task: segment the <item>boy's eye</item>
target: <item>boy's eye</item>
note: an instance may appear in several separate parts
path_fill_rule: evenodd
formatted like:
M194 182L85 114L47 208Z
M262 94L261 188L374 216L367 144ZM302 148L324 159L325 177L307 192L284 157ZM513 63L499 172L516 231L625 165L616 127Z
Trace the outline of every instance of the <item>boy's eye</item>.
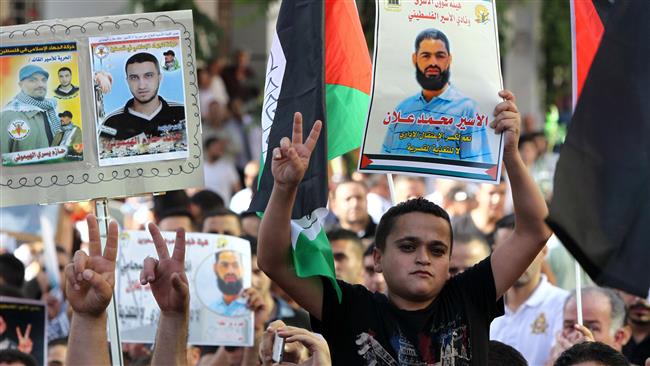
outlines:
M406 252L413 251L414 249L414 245L406 244L405 245L401 245L400 248L401 250Z

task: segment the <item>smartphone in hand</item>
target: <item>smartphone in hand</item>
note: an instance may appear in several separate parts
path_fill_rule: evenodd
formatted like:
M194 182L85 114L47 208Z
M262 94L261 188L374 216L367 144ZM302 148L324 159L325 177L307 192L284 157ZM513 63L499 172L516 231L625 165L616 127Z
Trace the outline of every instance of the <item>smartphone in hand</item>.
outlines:
M278 363L283 362L285 338L279 337L277 333L276 331L273 346L272 358L273 362Z

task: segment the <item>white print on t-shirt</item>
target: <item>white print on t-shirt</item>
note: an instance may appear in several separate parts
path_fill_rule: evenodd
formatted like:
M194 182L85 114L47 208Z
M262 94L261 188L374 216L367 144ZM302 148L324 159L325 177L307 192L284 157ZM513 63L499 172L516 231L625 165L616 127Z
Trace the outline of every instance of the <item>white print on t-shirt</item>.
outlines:
M367 366L398 366L398 364L387 351L383 348L381 344L374 339L374 337L367 333L363 332L357 336L355 344L359 345L358 354L364 358Z

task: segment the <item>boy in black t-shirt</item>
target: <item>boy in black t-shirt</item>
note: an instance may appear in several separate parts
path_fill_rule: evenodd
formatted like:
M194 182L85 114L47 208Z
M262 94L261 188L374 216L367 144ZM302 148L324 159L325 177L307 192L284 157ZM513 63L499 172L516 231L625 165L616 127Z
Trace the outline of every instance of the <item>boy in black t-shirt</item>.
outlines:
M258 246L258 264L265 272L311 314L313 329L323 334L328 341L334 365L485 365L487 361L489 326L493 318L502 314L504 305L498 300L524 271L543 247L550 234L543 221L548 212L542 196L528 173L518 152L520 117L511 92L502 90L499 94L505 101L497 105L490 127L504 134L504 161L509 174L514 200L516 227L511 237L488 258L458 276L450 278L448 270L453 238L448 215L443 209L423 199L411 200L391 208L382 218L376 230L375 270L383 273L387 287L387 296L339 281L343 296L340 304L331 281L319 278L298 278L288 259L291 246L290 231L291 210L299 184L303 177L321 129L321 122L316 122L307 140L302 143L302 116L297 112L295 116L292 141L285 137L273 152L272 170L275 180L273 190L261 224Z

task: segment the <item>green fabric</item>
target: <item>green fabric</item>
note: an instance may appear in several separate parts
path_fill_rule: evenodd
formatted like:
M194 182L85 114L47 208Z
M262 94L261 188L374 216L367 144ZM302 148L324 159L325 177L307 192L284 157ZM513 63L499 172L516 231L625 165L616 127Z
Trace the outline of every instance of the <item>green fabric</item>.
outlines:
M318 276L323 276L328 278L332 283L337 293L338 298L340 303L342 296L341 291L336 281L332 250L325 232L322 227L315 240L311 240L303 233L299 234L292 256L294 266L297 276L303 278Z
M359 147L361 143L364 131L370 98L370 96L356 89L341 85L327 84L326 89L328 160L335 158Z

